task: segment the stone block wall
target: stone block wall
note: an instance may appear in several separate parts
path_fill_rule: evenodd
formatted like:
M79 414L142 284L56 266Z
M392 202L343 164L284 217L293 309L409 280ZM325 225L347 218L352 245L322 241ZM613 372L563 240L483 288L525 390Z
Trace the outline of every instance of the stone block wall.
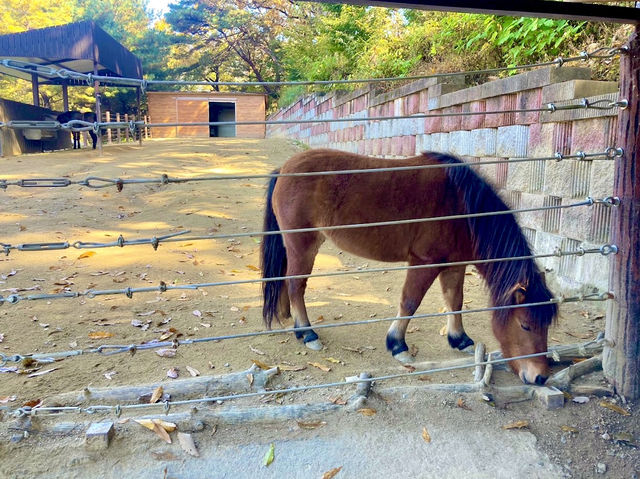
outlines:
M399 158L430 150L458 155L471 163L500 159L505 160L552 157L556 154L597 153L616 146L617 109L560 110L553 112L519 112L515 110L542 108L550 102L560 105L575 103L581 99L614 101L618 99L617 83L590 80L590 71L585 68L554 67L533 71L464 89L461 78L420 80L382 94L371 88L348 92L308 95L271 116L270 120L344 119L340 122L267 126L267 137L285 137L299 140L313 148L323 147L376 156ZM560 161L511 162L478 166L482 175L492 183L509 205L515 209L576 203L588 197L601 198L611 195L613 184L613 164L611 159L578 160L564 159ZM597 247L609 240L611 210L602 204L593 206L531 212L518 214L518 220L536 254L550 253L557 249L566 250ZM568 294L608 289L609 258L598 255L540 259L555 292ZM353 121L361 118L421 115L437 115L450 112L457 115L368 121Z

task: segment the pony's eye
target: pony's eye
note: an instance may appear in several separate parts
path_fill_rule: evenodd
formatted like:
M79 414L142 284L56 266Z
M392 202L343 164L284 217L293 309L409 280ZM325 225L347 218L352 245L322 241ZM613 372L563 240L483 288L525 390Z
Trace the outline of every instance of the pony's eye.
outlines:
M520 324L522 329L526 331L530 331L531 329L530 327L524 324Z

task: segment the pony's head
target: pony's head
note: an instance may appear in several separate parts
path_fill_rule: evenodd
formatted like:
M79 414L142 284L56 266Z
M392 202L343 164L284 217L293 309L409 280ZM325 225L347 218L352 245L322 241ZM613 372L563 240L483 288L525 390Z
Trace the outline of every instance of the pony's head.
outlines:
M502 352L505 358L530 355L547 351L547 342L548 330L557 313L556 303L534 306L525 306L495 311L492 324L494 334L500 344ZM544 278L540 277L532 284L517 283L507 294L502 304L514 306L542 302L548 302L552 297L544 282ZM530 358L513 360L508 363L513 371L518 375L525 384L543 385L549 376L549 364L546 355Z

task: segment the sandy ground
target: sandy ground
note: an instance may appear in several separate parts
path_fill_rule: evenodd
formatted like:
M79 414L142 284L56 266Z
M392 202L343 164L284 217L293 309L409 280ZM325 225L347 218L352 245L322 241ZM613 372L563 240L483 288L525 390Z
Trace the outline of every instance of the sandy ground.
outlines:
M112 188L95 190L79 186L40 189L11 187L1 193L0 242L8 244L69 241L114 242L121 233L126 239L144 238L190 229L193 235L261 231L265 180L239 180L165 185L126 185L121 193ZM285 371L274 381L277 387L338 381L366 370L375 375L404 371L384 349L387 322L364 326L320 330L325 349L319 352L308 351L290 335L271 335L181 347L174 358L161 357L151 351L109 356L85 355L46 365L21 364L20 369L55 370L39 376L2 372L0 397L10 409L60 393L90 388L172 381L166 373L175 367L180 377L189 377L187 366L207 375L247 370L253 358L269 365L284 364L300 371ZM260 289L256 283L231 287L219 286L193 291L136 294L130 299L123 295L21 302L0 307L0 353L7 355L92 348L102 344L139 344L153 340L199 338L262 330ZM247 237L229 240L185 241L163 244L155 251L149 245L120 248L30 252L14 251L0 258L0 295L28 294L134 287L226 281L258 278L258 240ZM198 139L194 140L153 140L140 145L108 146L102 156L91 150L59 152L0 159L3 179L67 177L75 181L92 175L107 178L186 177L222 174L268 173L299 149L295 144L281 140ZM574 452L579 441L590 439L583 447L595 449L608 465L606 477L630 477L639 471L637 449L616 445L598 428L612 427L638 435L637 416L620 418L592 403L566 420L594 422L585 434L559 433L555 417L577 410L577 406L548 414L534 406L517 406L538 417L532 428L540 446L553 457L574 477L589 477L599 460L589 456L583 465ZM307 294L310 317L317 323L393 317L404 274L391 272L311 279ZM605 328L602 314L583 305L563 305L560 321L550 332L550 344L583 342ZM465 355L449 348L445 337L438 335L445 319L413 320L407 339L420 360L455 359ZM326 243L317 259L315 272L383 266L339 251ZM465 315L465 328L471 337L497 350L487 313ZM465 282L465 307L472 309L486 306L486 292L479 278L470 270ZM418 312L439 312L444 305L438 287L432 288ZM293 394L281 402L327 400L334 391ZM437 381L466 382L471 378L468 369L439 376ZM505 372L498 377L505 383L519 384L516 377ZM25 452L34 445L23 441L10 447ZM45 448L48 441L30 439ZM328 372L308 363L321 364ZM608 457L607 447L617 452Z

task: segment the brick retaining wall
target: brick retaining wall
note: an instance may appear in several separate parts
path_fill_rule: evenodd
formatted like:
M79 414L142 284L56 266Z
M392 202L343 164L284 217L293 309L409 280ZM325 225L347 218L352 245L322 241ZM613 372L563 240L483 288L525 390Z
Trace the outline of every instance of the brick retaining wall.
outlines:
M464 89L461 78L420 80L379 95L374 89L308 95L271 116L272 120L357 118L411 115L425 113L477 113L481 114L438 118L414 118L365 122L346 122L267 126L267 137L285 137L299 140L311 147L327 147L369 155L389 157L406 157L426 150L452 153L470 162L487 160L553 156L557 152L567 154L600 152L615 144L617 110L565 110L553 112L514 113L507 110L540 108L550 102L561 105L580 98L618 100L617 83L590 80L589 68L554 67L533 71ZM613 185L613 163L609 160L580 161L571 159L558 162L530 162L483 166L480 170L513 209L573 203L590 196L601 198L611 194ZM601 205L589 207L520 214L518 219L535 251L539 253L553 252L556 248L571 250L580 247L590 248L608 241L610 210ZM548 277L557 294L608 289L609 259L598 255L544 259L540 263L548 272Z

